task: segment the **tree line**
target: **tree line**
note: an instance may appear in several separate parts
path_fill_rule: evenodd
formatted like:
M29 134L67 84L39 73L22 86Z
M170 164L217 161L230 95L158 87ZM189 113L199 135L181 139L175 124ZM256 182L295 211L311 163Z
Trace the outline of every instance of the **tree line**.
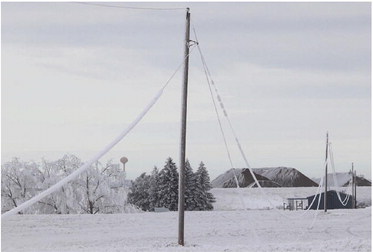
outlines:
M133 181L128 196L128 202L140 208L144 211L153 211L157 208L166 208L172 211L176 211L178 208L178 190L179 176L177 167L171 158L168 158L163 169L159 171L157 167L154 168L150 175L142 174ZM212 187L210 183L209 175L205 165L201 162L196 172L194 172L188 160L186 161L185 168L185 210L193 211L212 210L215 199L210 191Z
M177 210L178 190L178 170L170 157L161 172L155 167L151 175L143 174L130 184L126 177L125 173L119 164L114 164L111 160L105 163L97 162L84 172L79 175L76 179L62 186L61 188L23 211L27 214L98 214L134 212L140 209L147 211L153 211L155 207L166 207L172 210ZM9 162L2 164L1 169L1 213L11 210L55 184L83 165L82 161L74 155L68 154L55 161L48 161L43 159L40 163L23 161L18 158L14 158ZM209 191L211 187L207 171L202 162L195 174L192 170L188 161L186 167L186 190L185 195L187 210L212 210L213 195Z
M58 190L23 211L23 213L32 214L86 214L109 213L121 213L134 210L133 206L127 204L126 196L128 192L128 186L125 185L125 172L120 168L119 164L114 164L110 161L104 164L97 162L84 172L78 176L78 178L64 185ZM65 155L56 161L50 161L44 160L40 163L22 161L18 158L13 158L13 160L2 165L1 170L1 201L2 205L1 209L3 213L19 205L45 190L67 176L84 164L79 158L73 155Z

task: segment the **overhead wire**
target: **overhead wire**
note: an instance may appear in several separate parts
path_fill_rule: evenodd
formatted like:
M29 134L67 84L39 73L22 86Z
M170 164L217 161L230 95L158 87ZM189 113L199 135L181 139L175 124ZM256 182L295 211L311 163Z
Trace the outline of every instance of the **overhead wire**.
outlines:
M203 66L203 68L208 85L209 91L211 96L218 122L219 126L223 139L229 161L232 168L234 168L233 162L231 156L230 151L228 146L226 137L223 129L222 124L218 110L216 104L212 90L211 86L210 84L212 80L211 80L209 75L209 71L206 64L204 63ZM200 53L199 53L202 62L205 62L205 61L201 52L201 50L199 46L197 46L197 50L198 49ZM193 26L193 30L196 40L197 42L198 40L198 38L194 28ZM235 174L235 178L237 185L238 189L239 187L238 180Z
M205 73L209 77L206 77L208 81L208 85L213 85L216 96L224 115L228 122L231 131L235 139L238 148L244 161L250 172L253 178L255 183L260 190L263 196L269 203L273 209L277 210L276 212L285 217L290 219L294 219L296 218L291 218L287 215L283 214L271 201L258 181L253 171L243 150L242 146L236 133L234 129L228 114L226 110L221 97L213 80L205 59L201 50L196 33L194 26L193 30L195 34L197 42L197 47L200 54L201 60L204 67ZM310 204L306 210L310 209L319 192L321 187L321 182L317 189L317 193L313 196L312 204ZM306 211L299 216L294 216L297 218L301 217L308 211ZM213 103L216 110L216 104L214 101ZM212 97L213 101L216 98ZM327 161L325 159L325 164ZM238 184L238 180L236 183Z
M205 60L198 44L198 37L195 30L194 25L193 27L193 31L197 44L197 49L198 49L201 60L203 63L203 68L207 82L210 94L213 104L215 112L217 119L224 143L226 151L227 156L231 166L235 182L236 182L236 188L240 189L239 181L236 173L236 169L233 163L225 134L223 128L219 113L217 107L212 90L211 86L212 78L211 80L211 75L209 75L209 71L207 67L207 64L205 64ZM243 196L241 191L239 189L239 195L241 203L244 209L246 209L246 205L243 199Z
M124 9L143 10L147 10L164 11L181 10L185 10L188 8L180 8L182 7L174 8L166 8L148 7L137 7L131 6L113 5L99 3L85 2L73 2L71 3L78 4L88 5L100 7L117 8Z
M113 140L100 151L80 167L72 173L67 176L50 187L37 195L16 207L8 211L1 215L1 219L3 220L8 217L22 211L37 202L59 189L64 185L74 179L80 174L89 168L95 162L99 159L109 151L117 144L136 126L155 104L162 95L165 89L184 63L185 58L189 57L192 52L194 48L191 49L189 54L184 57L182 63L177 68L166 82L152 99L138 115L127 128L126 128Z
M329 145L329 152L330 161L333 171L333 175L334 185L335 187L339 187L338 181L337 181L335 168L333 152L331 146L332 146L330 142ZM343 206L345 206L349 203L348 202L350 196L348 193L345 197L343 201L342 198L340 194L339 190L336 189L337 196L339 201L340 201Z

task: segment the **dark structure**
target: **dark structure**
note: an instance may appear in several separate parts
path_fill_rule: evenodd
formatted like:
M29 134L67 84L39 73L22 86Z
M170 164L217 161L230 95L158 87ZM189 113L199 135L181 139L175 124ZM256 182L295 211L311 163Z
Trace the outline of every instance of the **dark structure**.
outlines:
M254 179L249 170L249 169L245 168L243 169L238 169L236 175L239 183L239 187L257 187L257 186ZM262 187L281 187L279 184L273 181L269 180L269 179L254 172L254 174L257 179L259 183ZM235 188L238 186L234 177L233 177L223 183L223 188Z
M329 190L331 191L327 191L327 198L326 196L327 202L327 208L330 209L335 209L352 208L352 195L349 195L349 198L347 203L346 206L342 205L342 204L338 198L337 192L334 190ZM310 209L316 210L317 208L318 203L320 195L318 193L315 200L311 206L310 205L315 195L314 195L307 197L308 201L308 204L310 207ZM321 195L320 204L318 209L320 210L324 209L324 193L325 195L324 191ZM340 192L341 200L344 201L348 195L344 193Z
M371 186L371 182L363 177L356 176L356 185L359 186ZM350 182L351 181L347 181L344 185L341 186L345 187L348 187Z
M274 167L272 168L254 168L253 170L255 173L265 177L275 182L281 186L282 187L318 187L318 184L316 183L312 180L296 169L295 168L285 167Z

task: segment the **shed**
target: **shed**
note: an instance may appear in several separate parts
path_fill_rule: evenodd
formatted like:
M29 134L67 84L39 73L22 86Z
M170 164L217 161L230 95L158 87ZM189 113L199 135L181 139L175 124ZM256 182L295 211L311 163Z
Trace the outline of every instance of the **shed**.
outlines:
M339 192L342 201L346 199L345 198L349 196L348 202L347 202L346 206L342 205L342 204L338 198L337 192L334 190L329 190L331 191L327 191L327 209L335 209L352 208L352 196L341 192ZM314 195L307 197L308 201L308 205L310 206L310 209L316 210L317 208L318 203L320 195L320 194L317 194L315 200L311 206L312 201L315 196L316 195ZM325 195L324 191L321 195L319 209L324 209L324 193Z
M155 207L154 210L154 212L169 212L170 210L168 208L162 207Z
M306 198L302 198L298 197L296 198L287 198L288 203L283 203L283 207L285 211L285 209L294 210L304 210L307 206L308 199Z

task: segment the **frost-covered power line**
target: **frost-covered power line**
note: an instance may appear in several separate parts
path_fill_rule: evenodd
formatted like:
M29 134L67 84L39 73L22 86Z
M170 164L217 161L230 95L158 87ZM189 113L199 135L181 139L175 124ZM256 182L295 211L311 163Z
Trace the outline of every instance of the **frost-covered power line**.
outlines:
M60 188L65 184L76 178L80 174L89 168L92 164L98 160L110 150L126 136L141 120L145 116L158 100L162 96L163 92L173 78L179 70L183 64L182 62L175 71L163 86L154 97L143 110L128 127L124 130L111 142L106 146L99 152L88 161L75 171L63 179L44 191L27 201L5 213L1 215L2 220L7 217L11 215L15 214L29 207ZM192 49L189 54L185 57L187 57L192 53Z
M79 4L95 6L99 7L118 8L123 9L142 10L162 11L166 11L181 10L185 10L188 8L183 8L179 7L175 8L166 8L148 7L139 7L129 6L115 5L98 3L86 2L72 2L75 4Z

